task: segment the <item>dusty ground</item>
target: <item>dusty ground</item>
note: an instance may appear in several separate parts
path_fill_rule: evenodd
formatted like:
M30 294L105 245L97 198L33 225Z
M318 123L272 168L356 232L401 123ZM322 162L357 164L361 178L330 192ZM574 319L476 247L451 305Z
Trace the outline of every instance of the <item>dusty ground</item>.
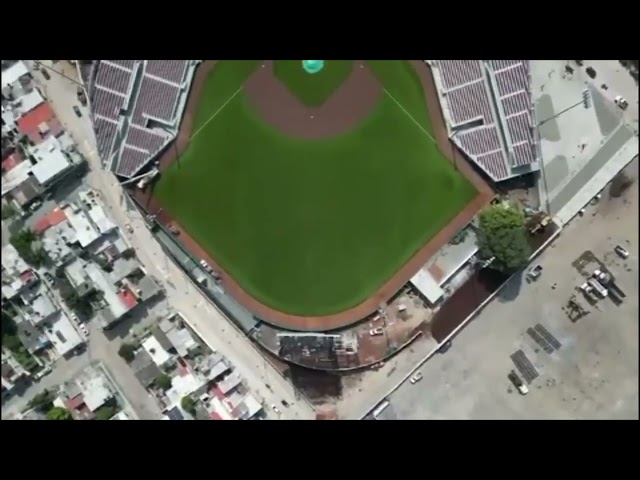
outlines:
M419 419L638 419L638 194L636 161L627 169L637 182L620 198L610 198L606 191L600 204L590 207L585 216L574 220L538 261L545 269L538 283L511 285L502 297L491 304L455 339L449 353L434 356L421 370L425 378L416 385L405 384L391 396L391 406L383 412L382 418ZM561 310L583 278L573 262L588 249L606 264L628 296L622 306L616 306L608 298L591 307L582 299L582 303L591 313L573 324ZM505 376L514 366L509 356L521 348L541 374L530 384L528 396L516 394ZM540 322L562 343L561 349L549 354L540 349L526 333L526 329ZM625 262L611 252L618 242L632 254Z

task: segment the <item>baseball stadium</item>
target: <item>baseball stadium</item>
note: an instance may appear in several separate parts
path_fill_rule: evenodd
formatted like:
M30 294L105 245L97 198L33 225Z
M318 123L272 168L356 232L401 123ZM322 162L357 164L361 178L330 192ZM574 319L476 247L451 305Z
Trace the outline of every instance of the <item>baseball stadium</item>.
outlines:
M496 181L512 175L507 149L496 147L474 157L473 130L481 141L494 126L474 119L457 142L445 122L452 114L439 96L438 82L467 84L456 69L444 76L435 75L427 61L271 60L166 61L104 60L95 64L90 83L92 110L98 148L106 167L115 173L150 219L169 232L194 261L209 272L219 289L262 322L286 334L308 332L332 334L349 328L381 310L451 238L470 222L494 195L485 177ZM524 147L515 167L533 162ZM453 109L453 117L468 114Z

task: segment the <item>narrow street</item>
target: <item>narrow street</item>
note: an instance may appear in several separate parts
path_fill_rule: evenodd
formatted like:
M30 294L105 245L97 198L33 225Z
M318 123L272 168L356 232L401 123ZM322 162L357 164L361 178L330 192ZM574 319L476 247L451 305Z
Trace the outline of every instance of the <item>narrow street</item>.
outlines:
M292 385L279 374L264 358L258 348L230 323L217 308L194 287L184 273L171 261L167 259L162 249L146 226L138 211L127 211L120 185L112 174L101 169L101 162L95 150L87 109L80 119L75 115L72 108L76 103L76 86L63 77L54 74L45 82L37 72L33 75L42 83L46 83L46 93L57 116L78 144L80 150L87 159L91 168L88 177L88 185L99 191L111 217L121 227L129 223L133 229L133 234L127 233L125 228L120 228L135 249L138 257L149 273L159 281L166 290L166 296L170 304L185 317L187 321L211 348L225 356L233 364L237 371L257 397L265 400L266 414L271 417L275 415L269 405L279 405L285 399L292 407L283 410L280 419L315 419L315 412L306 400L297 398ZM114 353L115 358L105 362L115 376L119 370L117 363L122 360ZM123 382L127 396L136 388L127 384L127 380L116 376L118 382ZM97 332L91 342L99 342L96 338L104 336ZM106 359L108 349L103 345ZM112 351L117 352L117 346Z

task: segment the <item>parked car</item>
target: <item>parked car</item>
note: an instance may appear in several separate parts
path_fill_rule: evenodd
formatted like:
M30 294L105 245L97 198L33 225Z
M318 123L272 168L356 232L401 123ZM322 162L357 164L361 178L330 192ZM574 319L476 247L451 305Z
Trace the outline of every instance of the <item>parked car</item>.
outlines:
M621 96L616 96L614 101L617 106L623 110L626 110L627 106L628 108L628 103L626 99Z
M283 400L281 400L281 402L283 406L288 408L290 405L287 401Z
M73 110L77 117L82 117L82 113L80 109L76 104L74 107L73 105Z
M450 348L452 344L452 340L448 340L439 348L438 353L443 354L447 352Z
M282 412L280 411L276 405L271 405L272 410L278 415L281 415Z
M629 253L626 249L619 245L616 245L614 248L615 253L619 255L620 257L624 259L628 258L629 254Z
M42 206L42 202L38 200L36 200L29 206L29 210L33 212L35 211Z
M205 260L202 260L201 259L200 264L207 272L212 272L212 268L209 265Z
M382 335L384 331L383 328L384 327L376 327L378 328L371 329L369 333L370 333L371 336L375 336Z
M133 233L134 230L132 226L128 223L126 225L125 223L125 228L128 233Z
M80 103L84 106L88 105L87 104L87 100L85 92L83 88L79 86L77 88L77 98Z
M40 71L45 80L50 80L50 75L46 68L42 67L41 66Z
M526 395L529 391L528 387L527 387L513 369L509 374L508 377L509 379L522 395Z
M531 280L536 280L541 276L543 269L544 268L540 265L533 266L535 267L530 268L528 272L527 273L527 277Z
M417 373L413 375L410 379L410 383L413 384L415 384L421 380L422 380L423 376L421 372L417 372Z
M80 327L80 331L86 336L89 336L89 331L86 325L84 324L80 324L79 329Z

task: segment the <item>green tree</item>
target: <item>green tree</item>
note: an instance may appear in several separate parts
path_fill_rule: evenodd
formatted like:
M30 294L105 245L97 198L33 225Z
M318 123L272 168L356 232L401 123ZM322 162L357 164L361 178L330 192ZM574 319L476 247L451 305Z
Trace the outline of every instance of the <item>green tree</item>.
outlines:
M135 357L135 352L136 348L134 345L124 342L126 343L122 343L118 351L118 354L128 363L132 361Z
M46 255L43 249L37 245L37 235L32 231L28 229L25 229L13 235L10 239L10 243L12 244L24 261L37 268L40 267L46 258Z
M12 207L14 206L10 204L6 204L2 206L1 211L1 216L2 220L5 220L12 217L13 216L17 213L15 207Z
M487 206L479 215L479 221L478 244L481 255L485 258L495 257L490 267L506 273L512 272L526 264L531 253L531 248L527 240L527 233L525 223L525 215L519 205L508 202Z
M115 414L116 412L116 408L112 406L108 406L107 405L100 407L95 413L95 419L98 420L108 420L112 418Z
M154 382L156 386L164 391L168 390L170 389L172 385L172 381L171 377L166 374L163 373L156 378Z
M181 401L181 408L192 415L195 415L195 403L193 399L189 396L184 396Z
M73 420L71 413L67 409L60 407L53 407L47 412L46 416L47 420Z
M28 407L35 409L43 413L47 412L52 409L52 404L55 397L53 393L46 389L44 391L38 394L28 402Z

